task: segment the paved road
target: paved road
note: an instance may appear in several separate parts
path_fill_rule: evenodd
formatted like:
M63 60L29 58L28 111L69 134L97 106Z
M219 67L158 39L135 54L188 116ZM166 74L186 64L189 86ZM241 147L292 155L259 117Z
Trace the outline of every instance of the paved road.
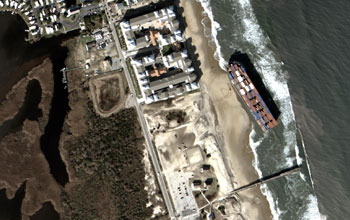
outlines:
M162 171L160 167L159 163L150 135L146 121L142 112L139 104L137 101L135 90L127 67L125 58L121 48L120 44L114 24L110 20L109 16L107 15L108 20L111 28L113 37L115 41L122 63L129 86L131 92L133 97L138 116L140 120L146 142L147 147L150 154L153 165L156 172L156 175L167 207L169 215L172 219L176 219L170 198L166 186L164 179L161 173Z

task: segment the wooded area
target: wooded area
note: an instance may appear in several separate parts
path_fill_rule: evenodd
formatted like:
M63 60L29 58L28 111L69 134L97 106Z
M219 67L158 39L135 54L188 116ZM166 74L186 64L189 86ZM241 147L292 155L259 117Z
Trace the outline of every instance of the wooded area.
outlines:
M152 209L145 206L148 201L146 191L144 190L145 182L145 173L142 161L143 156L144 142L137 116L134 109L124 109L108 118L102 118L96 115L92 109L92 105L89 105L88 115L86 121L88 128L86 134L77 138L70 142L69 146L65 146L69 153L70 162L74 168L77 176L81 182L73 186L70 193L63 193L62 198L63 204L65 211L64 219L88 220L89 219L122 219L143 220L149 218L152 214Z

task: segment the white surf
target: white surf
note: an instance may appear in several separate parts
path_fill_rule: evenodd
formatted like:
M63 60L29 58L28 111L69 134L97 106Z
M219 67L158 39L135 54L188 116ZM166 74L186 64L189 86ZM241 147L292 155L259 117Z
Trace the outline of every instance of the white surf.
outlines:
M230 0L238 3L242 14L242 24L244 28L243 36L248 44L254 45L254 57L259 57L252 60L261 75L264 83L272 94L274 100L278 103L281 113L280 118L284 128L283 137L285 141L285 146L283 151L285 160L279 168L284 168L292 166L296 163L301 164L303 160L299 154L299 149L296 143L296 130L295 117L292 106L291 99L286 79L282 73L282 68L283 62L278 62L275 57L273 51L268 48L270 40L263 32L258 23L249 0ZM207 0L199 0L206 14L211 22L211 40L216 44L214 57L219 62L222 69L226 70L227 62L222 52L220 44L217 37L219 31L222 29L219 23L215 21L211 6L211 2ZM320 214L317 203L317 198L313 195L309 195L308 199L310 202L307 209L302 218L305 219L325 219L325 217ZM278 199L274 197L266 185L262 185L261 190L266 197L270 205L271 211L274 219L279 219L282 212L278 206ZM262 177L262 172L259 167L259 158L256 150L267 134L259 140L255 141L255 132L253 128L250 137L250 145L254 154L255 159L254 166L260 177ZM302 180L306 181L306 179L301 176Z

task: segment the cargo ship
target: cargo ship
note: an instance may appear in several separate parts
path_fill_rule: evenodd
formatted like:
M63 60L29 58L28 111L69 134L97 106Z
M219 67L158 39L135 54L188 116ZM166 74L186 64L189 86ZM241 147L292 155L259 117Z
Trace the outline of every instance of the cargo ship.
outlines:
M229 62L228 72L231 82L250 110L255 118L258 124L264 132L274 127L278 124L274 117L267 106L245 70L244 66L240 63L233 60Z

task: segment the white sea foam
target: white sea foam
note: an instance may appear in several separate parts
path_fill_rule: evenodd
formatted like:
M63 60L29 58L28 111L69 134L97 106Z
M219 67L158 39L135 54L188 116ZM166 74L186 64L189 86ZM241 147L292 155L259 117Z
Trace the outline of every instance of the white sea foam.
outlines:
M290 97L288 86L285 78L280 73L282 64L277 61L272 51L268 47L269 39L263 33L259 26L250 3L249 0L239 0L240 5L244 15L242 22L244 29L244 33L243 35L247 42L248 42L255 47L255 53L259 56L254 61L261 74L264 83L272 93L274 100L279 103L281 114L280 118L284 128L283 134L285 145L283 152L285 157L285 161L283 165L289 167L293 165L295 157L290 155L291 151L296 144L296 140L295 129L291 129L295 126L295 118ZM262 191L269 203L274 219L279 219L279 217L282 213L278 206L278 200L273 198L271 193L266 185L262 186ZM251 146L254 152L255 160L259 162L255 147L255 143L251 142ZM255 169L259 170L259 166L255 166ZM250 141L253 140L251 135Z
M305 175L301 172L299 172L299 174L301 178L305 183L306 179Z
M225 70L226 70L227 61L224 58L221 49L221 47L217 39L218 30L221 29L220 24L214 20L212 9L208 0L198 0L196 1L200 2L204 10L211 22L211 27L212 39L210 40L213 40L216 46L216 50L214 55L215 57L219 62L221 68ZM261 187L262 192L266 197L269 203L273 218L275 220L279 219L279 215L283 212L278 208L278 199L274 200L274 199L271 193L266 185L265 185ZM250 135L250 145L252 149L254 156L254 160L253 165L257 172L260 178L261 176L262 178L262 172L259 167L259 163L258 156L256 150L259 145L260 145L264 138L264 137L259 140L256 142L253 141L253 137L255 136L255 132L253 128L252 131ZM253 36L253 33L250 35L248 36ZM253 37L251 40L254 41ZM268 61L265 62L268 64Z
M289 90L286 79L284 78L282 74L278 74L281 70L282 63L278 63L274 56L273 52L268 47L269 40L267 36L265 36L259 26L254 14L249 0L239 0L240 4L243 9L245 18L243 20L244 29L245 29L244 35L247 41L251 43L255 47L259 57L256 61L258 67L260 67L260 72L262 73L264 82L273 94L275 100L279 102L281 114L281 120L285 128L283 133L285 144L284 153L286 157L285 165L289 166L293 165L294 161L290 154L291 148L292 150L294 146L296 159L298 164L301 164L302 160L299 154L299 149L296 142L296 134L295 117L292 106ZM327 219L319 213L317 198L314 195L310 194L308 198L309 202L307 210L304 214L303 219ZM281 212L278 207L278 201L274 202L274 201L269 190L263 190L270 204L272 210L274 208L273 217L277 219ZM307 178L300 176L305 181ZM258 160L256 153L255 155L257 162ZM311 172L310 174L311 179L312 181Z
M260 70L264 83L272 93L274 98L280 105L281 116L280 117L283 124L286 129L283 134L286 145L285 144L284 153L286 157L290 156L290 152L296 144L295 125L295 118L290 97L290 95L286 79L284 78L282 74L278 74L281 70L282 64L276 60L274 54L268 47L269 40L267 36L265 36L259 26L249 1L247 0L238 0L244 13L244 17L242 22L244 27L244 37L249 43L255 47L256 54L259 56L255 61L256 65ZM291 160L286 160L286 165L290 165Z
M256 135L256 133L253 127L252 126L252 131L250 134L249 139L249 143L251 148L254 155L254 160L253 165L257 172L259 176L259 178L263 178L262 172L259 167L259 162L257 152L257 148L259 147L266 135L266 133L265 132L265 136L256 141L254 141L254 139ZM280 209L278 207L278 199L274 200L274 199L271 192L266 184L262 184L260 188L263 194L267 199L269 203L271 212L274 220L278 220L281 213L282 213Z
M303 138L302 134L298 128L299 135L300 134L302 146L305 156L306 163L308 170L312 185L312 186L314 190L314 184L312 176L311 170L308 159L308 154L307 154Z
M319 212L318 204L316 196L312 195L309 195L307 199L308 201L307 210L301 218L303 220L311 220L309 219L316 220L326 220L327 218L327 216L323 215Z
M303 161L302 157L300 156L299 147L300 146L295 145L296 159L298 165L302 165ZM306 182L306 178L304 174L301 172L299 172L301 179L305 182ZM310 178L312 182L311 174L310 177Z
M287 127L294 124L295 119L287 83L285 78L281 75L278 74L282 63L276 60L272 51L268 47L269 40L263 33L258 24L249 1L250 0L239 0L244 13L244 17L242 21L244 26L244 31L243 35L248 42L255 46L257 55L259 55L259 59L255 60L257 65L260 69L263 76L263 80L265 84L273 94L275 100L279 102L281 106L281 120L284 126ZM215 56L218 60L222 69L226 70L226 66L227 62L223 56L220 45L217 38L218 32L221 28L220 24L214 20L212 9L208 0L196 0L200 2L211 22L212 28L211 27L212 39L216 46ZM291 145L297 141L296 140L294 129L285 129L289 131L284 132L284 139L287 143L284 152L287 157L290 153Z
M281 113L281 120L285 128L287 127L293 126L295 119L287 83L285 78L278 73L282 63L277 62L272 51L267 48L269 40L263 33L258 24L249 1L250 0L239 0L244 16L242 20L244 28L243 36L245 37L246 41L253 45L256 49L256 53L260 57L255 61L257 67L260 68L260 72L262 73L264 82L273 94L274 100L279 101ZM215 57L219 62L222 69L226 70L227 63L222 53L220 44L217 39L218 32L221 28L220 24L214 20L212 9L208 0L199 0L212 25L211 31L212 35L212 39L216 46ZM294 161L294 156L291 158L290 152L296 142L296 138L294 129L285 129L284 135L284 139L286 143L284 150L284 153L286 160L283 166L291 166Z
M200 2L206 14L210 20L211 22L211 36L216 46L215 52L214 55L215 59L219 62L221 68L225 70L226 70L227 61L225 59L222 53L220 44L219 43L217 37L218 31L222 30L221 29L221 27L219 23L214 20L214 18L211 6L210 5L210 1L206 0L198 0L196 1Z
M280 118L284 128L283 136L285 143L285 147L283 151L285 157L285 161L283 167L289 167L293 165L296 158L298 164L300 164L302 160L299 154L299 150L296 143L295 124L295 116L293 110L289 91L287 81L281 73L281 67L284 63L276 61L274 54L268 47L269 41L268 37L264 35L258 23L249 0L237 0L240 4L243 15L242 22L244 29L243 35L247 42L248 42L255 47L254 55L259 56L253 61L261 74L264 83L273 94L273 99L278 102L281 113ZM218 32L221 28L219 23L214 20L212 9L208 0L197 0L203 6L204 10L211 22L211 27L212 41L216 44L215 58L219 61L221 68L225 70L227 63L223 56L220 45L217 38ZM266 197L270 205L271 211L274 219L279 219L279 216L284 213L279 209L277 197L275 199L265 183L261 187L262 192ZM317 204L317 200L314 195L310 195L309 198L310 203L303 219L326 219L325 217L321 217ZM265 138L266 134L258 140L254 142L255 132L253 128L250 137L250 144L255 158L253 164L259 176L262 177L262 172L259 167L259 159L256 150ZM291 151L294 147L295 151L295 155L291 155ZM305 176L300 176L305 182Z
M303 160L301 156L300 157L299 146L297 145L295 145L295 151L297 164L300 165L303 163Z

